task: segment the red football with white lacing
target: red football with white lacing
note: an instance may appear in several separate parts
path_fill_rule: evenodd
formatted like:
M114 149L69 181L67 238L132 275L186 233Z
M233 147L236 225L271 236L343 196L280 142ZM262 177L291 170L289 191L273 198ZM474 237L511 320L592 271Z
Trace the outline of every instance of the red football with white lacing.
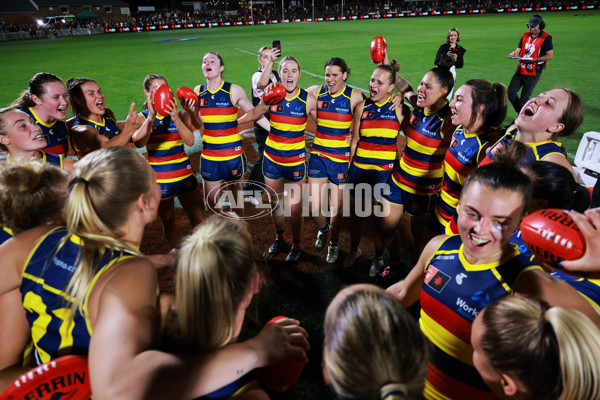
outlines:
M68 355L53 360L47 363L34 368L22 375L0 394L0 400L25 399L34 399L46 400L62 398L74 400L80 400L89 399L91 395L90 381L88 367L88 360L86 356Z
M161 84L155 91L153 95L153 103L157 113L162 116L170 115L168 111L171 107L171 103L174 98L173 92L169 86L165 84Z
M522 220L520 227L522 238L531 252L545 261L549 264L556 265L563 260L573 260L582 257L585 252L586 246L585 238L575 223L565 210L557 209L542 209L528 215Z
M291 356L284 359L275 364L258 369L259 376L262 382L272 389L279 392L283 392L289 389L298 379L304 368L304 363L296 357ZM281 316L277 316L270 320L267 325L287 317Z
M374 37L371 43L370 48L370 54L371 58L374 63L379 63L383 61L385 56L384 52L387 48L387 44L384 38L378 35Z
M271 105L276 104L282 101L285 97L287 92L284 86L277 84L278 85L273 85L268 89L264 91L262 98L266 104Z
M180 102L182 106L183 107L186 100L189 100L192 105L195 106L198 101L198 95L191 89L187 87L179 87L176 92L176 95Z

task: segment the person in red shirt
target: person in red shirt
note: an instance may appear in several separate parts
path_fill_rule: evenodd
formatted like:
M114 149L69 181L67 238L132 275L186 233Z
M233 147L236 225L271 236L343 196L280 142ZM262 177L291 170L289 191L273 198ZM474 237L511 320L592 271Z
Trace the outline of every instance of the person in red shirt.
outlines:
M508 57L520 57L517 69L511 80L508 89L508 98L517 113L519 113L524 104L528 101L546 66L546 62L553 58L553 51L552 36L544 31L546 25L540 15L533 15L530 19L527 24L529 31L524 33L516 50L510 53ZM518 93L521 89L521 94L520 99Z

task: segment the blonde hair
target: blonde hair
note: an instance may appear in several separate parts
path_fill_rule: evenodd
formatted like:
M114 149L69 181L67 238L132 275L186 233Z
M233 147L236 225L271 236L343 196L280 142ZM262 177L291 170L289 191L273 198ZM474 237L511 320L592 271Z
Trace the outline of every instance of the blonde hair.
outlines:
M140 252L130 244L121 240L123 233L119 229L128 218L133 203L137 201L140 195L150 193L150 169L146 161L133 149L121 145L97 150L87 155L75 164L74 178L70 182L71 190L66 209L66 223L69 233L79 236L85 244L78 258L78 265L67 287L67 293L74 298L69 316L71 320L78 309L81 313L84 298L95 272L100 256L116 251L121 253L126 252L141 256ZM66 237L61 243L59 249L70 238Z
M234 336L237 312L249 289L252 277L256 270L254 262L252 239L245 223L228 214L226 217L214 215L197 227L193 233L185 239L179 253L176 283L176 306L179 331L175 340L179 348L188 351L203 351L222 347L231 342Z
M281 70L285 62L291 61L296 63L298 67L298 71L301 72L301 68L299 62L295 57L289 55L284 57L283 58L279 63L278 69L278 73L281 74Z
M67 198L65 189L67 178L60 169L50 164L43 164L39 162L17 158L8 163L0 163L0 224L11 229L14 234L42 225L48 222L62 222L64 206Z
M559 307L550 308L548 304L539 299L527 297L505 297L489 304L484 310L482 321L485 328L481 341L483 351L495 370L509 375L524 385L528 392L538 399L555 399L562 400L595 399L600 398L600 383L597 378L600 374L600 338L596 327L584 314L576 310Z
M426 377L429 354L425 339L415 321L401 305L388 293L377 287L370 285L355 285L340 292L332 302L326 311L324 330L325 335L323 357L327 378L340 399L383 399L412 399L421 398Z

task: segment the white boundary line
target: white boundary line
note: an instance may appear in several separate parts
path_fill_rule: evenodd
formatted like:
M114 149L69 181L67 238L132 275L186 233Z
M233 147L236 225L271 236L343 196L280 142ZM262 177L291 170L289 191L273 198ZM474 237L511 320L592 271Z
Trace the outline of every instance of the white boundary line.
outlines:
M310 75L324 80L324 76L315 74L302 69L302 73ZM256 53L252 53L245 50L239 48L235 48L235 50L254 56L258 55ZM370 92L366 89L350 85L348 85L348 86L361 91L367 93Z

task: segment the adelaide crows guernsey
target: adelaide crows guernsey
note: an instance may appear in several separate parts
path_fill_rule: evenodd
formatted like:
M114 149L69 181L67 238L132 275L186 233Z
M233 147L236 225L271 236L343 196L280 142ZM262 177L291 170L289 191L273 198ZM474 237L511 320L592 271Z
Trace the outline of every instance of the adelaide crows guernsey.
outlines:
M470 339L472 324L476 316L490 301L513 294L513 284L523 272L540 268L519 252L516 247L511 254L499 262L475 265L468 262L462 252L463 242L458 234L447 238L442 242L429 261L425 270L425 277L420 297L421 311L419 323L422 331L432 344L433 354L429 363L427 380L424 394L427 399L498 399L489 390L474 367L472 360L473 349Z
M36 161L42 162L41 163L43 164L48 163L57 167L61 169L64 169L64 158L62 155L49 153L45 153L41 150L41 159ZM9 163L11 162L11 158L9 153L6 157L6 162Z
M94 274L86 293L82 307L83 313L77 311L71 324L66 322L72 297L65 293L65 289L75 270L84 242L74 234L70 236L62 247L57 251L58 246L62 239L70 235L64 227L60 227L52 230L40 239L30 253L24 267L20 289L24 308L31 328L31 333L35 348L35 356L38 364L44 363L63 355L72 354L87 354L92 331L88 311L89 296L99 277L113 265L133 256L114 252L99 255L96 260Z
M557 141L545 141L533 143L522 142L527 145L527 151L525 156L520 165L523 165L529 162L536 161L543 161L549 156L553 154L559 154L565 157L566 152L562 144ZM480 165L485 165L492 162L495 154L502 148L507 146L514 141L518 139L519 132L517 127L513 126L490 148Z
M204 124L203 139L203 149L200 157L208 160L217 161L229 160L243 154L242 142L237 127L237 116L238 110L237 106L233 104L231 97L231 88L232 84L228 82L223 82L217 90L213 92L209 89L206 83L200 86L198 95L199 101L199 109Z
M444 172L442 188L440 193L439 200L436 205L435 213L438 220L442 225L446 225L452 218L458 205L462 188L471 172L478 166L478 162L484 157L487 148L494 143L494 139L490 140L490 135L473 133L474 134L466 134L462 125L455 130L449 147L445 155L444 162Z
M175 124L172 121L170 116L164 117L156 114L153 124L151 134L146 145L148 153L148 161L152 168L157 172L157 183L166 183L183 180L194 173L189 160L184 150L183 142ZM147 118L148 116L148 110L145 110L141 113Z
M42 151L47 153L65 155L68 150L68 129L64 120L55 120L53 123L47 124L39 119L32 107L20 109L32 117L36 125L37 125L41 128L43 135L47 141L47 146Z
M444 157L450 143L451 137L443 138L441 132L445 117L450 109L447 101L437 113L427 114L424 109L415 110L411 115L408 123L406 135L407 143L399 163L393 172L393 178L398 186L410 193L422 195L436 194L440 189L443 176L443 169Z
M353 165L359 168L363 169L385 171L391 171L397 156L397 148L396 143L401 127L402 116L401 113L401 108L394 110L389 109L392 105L389 96L384 103L378 104L369 99L364 101L361 117L360 126L360 136L353 161Z
M600 313L600 279L591 279L579 277L560 271L556 270L549 275L566 282L570 285L585 298L596 311ZM534 254L530 251L522 238L521 231L519 228L511 237L510 242L518 246L520 252L533 260Z
M351 97L352 97L352 88L345 86L343 90L334 95L330 94L329 89L326 85L322 85L319 91L317 102L317 130L311 152L313 154L328 158L335 162L348 162L350 155L350 145L346 139L349 134L353 116Z
M308 116L307 107L308 93L303 89L299 89L298 94L291 99L286 98L277 104L270 105L271 128L267 139L265 145L264 155L272 161L277 164L285 166L295 166L306 162L305 136L305 130Z

